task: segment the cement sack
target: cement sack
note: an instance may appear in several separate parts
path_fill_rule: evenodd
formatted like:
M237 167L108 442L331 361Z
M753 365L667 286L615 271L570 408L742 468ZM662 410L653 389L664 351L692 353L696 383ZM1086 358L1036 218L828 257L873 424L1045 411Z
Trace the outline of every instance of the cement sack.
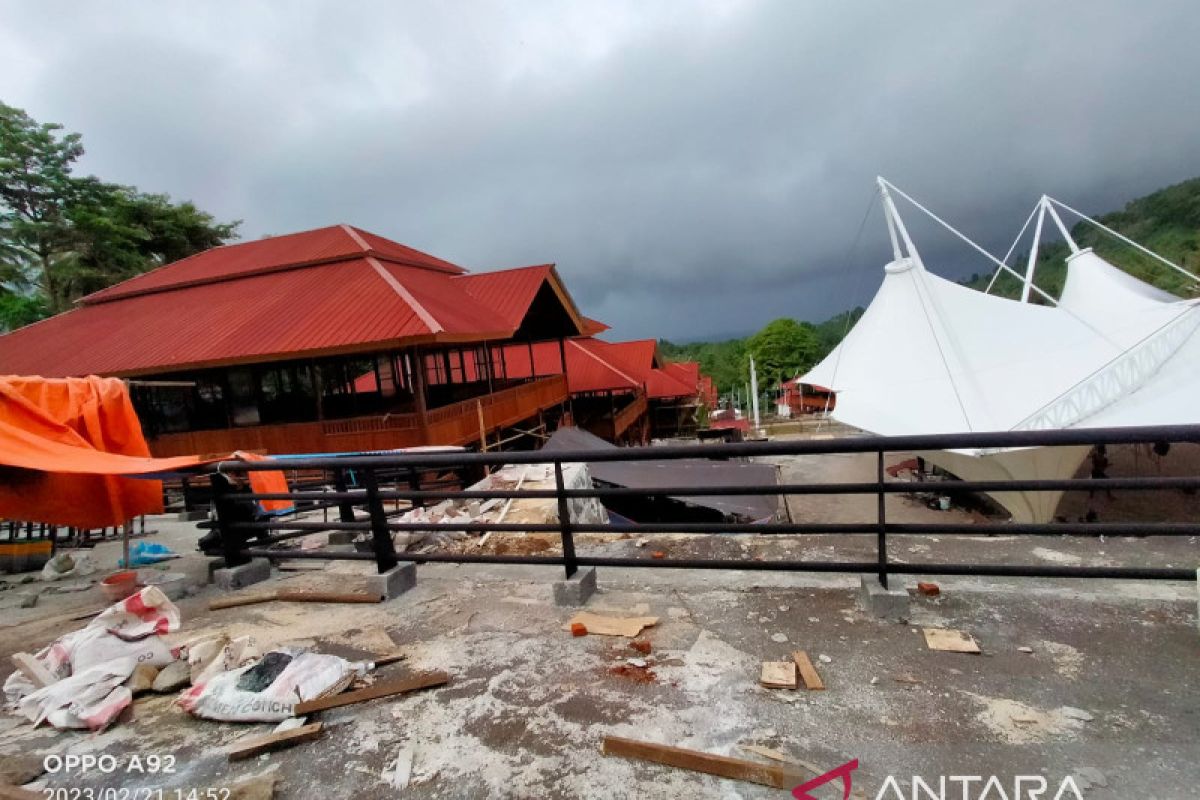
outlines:
M56 682L39 690L19 672L9 676L4 685L6 700L36 725L45 719L56 727L101 729L111 723L131 700L128 690L121 686L139 663L163 667L178 658L178 652L167 645L161 637L180 628L179 609L156 587L146 587L137 593L111 606L79 630L65 635L34 655Z
M188 713L201 718L238 722L278 722L292 717L297 703L341 692L357 677L365 675L369 667L363 662L349 662L338 657L286 648L271 651L255 664L224 672L194 685L180 696L177 702Z

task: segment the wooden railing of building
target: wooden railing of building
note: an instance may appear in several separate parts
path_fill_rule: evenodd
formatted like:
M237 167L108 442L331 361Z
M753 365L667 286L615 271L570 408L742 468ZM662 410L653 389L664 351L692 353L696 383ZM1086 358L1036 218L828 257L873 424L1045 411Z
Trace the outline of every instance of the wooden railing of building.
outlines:
M553 375L476 398L433 409L427 413L424 426L417 413L404 413L342 419L165 434L148 441L152 454L158 457L228 453L240 449L277 454L367 451L426 445L463 445L479 440L479 405L483 408L484 426L488 433L511 426L568 400L566 376Z

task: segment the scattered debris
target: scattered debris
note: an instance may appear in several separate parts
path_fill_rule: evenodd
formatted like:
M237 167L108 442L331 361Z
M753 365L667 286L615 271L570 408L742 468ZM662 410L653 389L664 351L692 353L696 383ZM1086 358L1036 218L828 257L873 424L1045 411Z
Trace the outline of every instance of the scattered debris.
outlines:
M1092 714L1082 709L1068 706L1064 706L1058 710L1066 718L1087 722L1091 721L1095 718Z
M10 675L3 686L8 703L18 705L20 714L36 725L44 720L58 728L83 728L101 730L111 724L132 701L132 693L123 685L139 663L161 666L175 660L176 655L163 639L163 635L177 630L180 624L179 611L158 588L148 587L130 597L113 604L81 629L64 635L29 659L35 661L52 682L40 687L21 670Z
M790 610L790 607L787 605L779 605L778 608L780 612L786 612Z
M640 668L645 668L647 665L647 661L643 659L637 658L629 658L625 660L629 665Z
M797 689L797 665L792 662L763 662L760 680L761 685L768 688Z
M870 679L869 683L873 686L878 685L879 681L879 678L874 676Z
M1034 652L1032 648L1027 646L1022 646L1017 648L1019 652L1030 654Z
M826 664L832 663L832 658L827 655L823 654L819 654L818 659L821 663Z
M565 629L570 630L572 625L577 624L584 625L588 634L619 636L634 638L638 636L644 627L651 627L657 624L659 618L649 616L624 618L607 616L585 612L579 612L569 621Z
M190 683L190 667L186 660L179 660L167 665L159 670L152 683L151 690L157 693L169 693L184 687Z
M415 748L409 744L399 749L395 759L385 771L384 777L393 788L402 790L408 788L412 778L415 755Z
M924 638L929 649L937 651L973 654L980 654L981 651L977 643L971 635L965 632L951 629L923 628Z
M765 764L714 754L611 736L606 736L603 741L602 754L617 756L662 764L727 778L746 781L774 788L789 790L806 779L806 773L789 764Z
M336 656L302 651L292 648L282 648L272 651L246 665L224 671L198 682L178 697L177 704L190 714L203 718L237 722L278 722L290 717L309 713L302 708L304 701L315 701L340 692L368 670L365 663L351 663Z
M940 585L932 582L918 582L917 586L917 590L919 594L932 597L941 595Z
M782 633L775 633L770 637L773 642L778 643L786 643L788 639L787 635Z
M805 651L794 651L793 658L796 667L805 685L806 689L815 691L826 689L823 681Z
M44 666L34 657L26 653L18 653L12 654L11 659L15 667L38 689L54 684L58 678Z
M229 761L235 761L244 760L268 752L289 747L318 738L321 734L323 727L322 722L318 722L281 732L276 732L263 736L257 736L235 742L233 747L228 750L227 755Z
M649 663L642 661L643 666L636 666L630 663L622 663L615 666L608 670L609 674L630 679L638 683L652 683L657 680L657 676L655 672L649 668Z
M654 559L662 559L666 557L666 553L663 551L655 551L650 555Z
M893 678L894 682L911 685L921 685L922 681L910 675L900 675Z
M573 637L578 637L587 636L589 632L587 627L583 623L575 622L570 624L569 629Z
M652 644L647 640L641 638L630 643L631 648L644 655L648 655L652 649Z
M446 672L436 671L416 675L401 679L379 683L365 689L319 698L296 704L293 713L298 716L384 697L406 693L426 688L441 686L449 682L449 676Z
M230 791L226 796L226 800L272 800L278 775L268 772L237 781L229 787Z
M133 672L124 684L134 696L150 691L159 672L157 667L147 664L141 664L134 668Z

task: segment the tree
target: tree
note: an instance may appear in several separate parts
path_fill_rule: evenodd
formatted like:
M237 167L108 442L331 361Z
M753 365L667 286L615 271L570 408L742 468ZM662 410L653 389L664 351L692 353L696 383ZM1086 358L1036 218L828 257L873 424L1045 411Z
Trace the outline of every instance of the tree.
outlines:
M788 318L780 318L769 323L749 339L747 347L748 356L753 355L755 362L759 391L776 385L780 380L792 378L799 373L805 371L815 364L818 352L818 341L815 329L811 324Z
M0 256L5 258L0 277L8 287L8 293L19 294L35 288L51 311L59 310L64 303L54 267L57 261L75 248L76 240L68 218L68 210L83 186L71 176L72 165L83 153L80 134L61 134L62 125L37 123L22 110L0 103L0 238L4 243Z
M79 177L72 174L75 163L84 152L79 133L63 133L62 125L38 123L22 110L0 103L0 325L11 328L66 309L79 297L168 262L182 258L234 239L239 222L221 223L189 202L173 203L167 195L143 193L134 188L104 182L93 176Z

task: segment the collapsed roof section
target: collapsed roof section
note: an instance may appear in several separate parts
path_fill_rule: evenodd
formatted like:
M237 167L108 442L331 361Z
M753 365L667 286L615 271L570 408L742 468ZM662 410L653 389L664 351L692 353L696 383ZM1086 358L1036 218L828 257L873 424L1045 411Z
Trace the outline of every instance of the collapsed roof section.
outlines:
M613 486L648 490L681 486L774 486L778 484L777 470L773 465L736 461L717 461L705 459L683 459L679 460L614 462L607 461L587 463L593 481ZM687 506L708 510L729 521L754 523L773 521L779 512L778 496L737 495L733 496L674 496L670 499ZM579 428L565 427L555 432L543 447L542 451L555 452L578 450L611 450L617 447ZM639 522L653 521L644 517L648 510L645 506L610 505L615 499L609 498L606 503L615 512ZM664 516L660 510L655 516Z

